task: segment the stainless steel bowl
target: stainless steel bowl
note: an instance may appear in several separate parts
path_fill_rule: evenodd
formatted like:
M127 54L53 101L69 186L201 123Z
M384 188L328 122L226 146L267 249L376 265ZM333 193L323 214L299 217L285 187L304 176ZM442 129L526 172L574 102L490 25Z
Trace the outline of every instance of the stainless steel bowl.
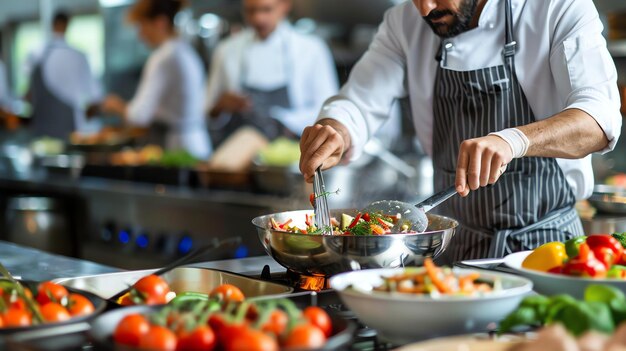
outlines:
M594 191L591 197L588 199L589 203L601 212L622 215L626 214L626 189L621 187L599 184L594 187Z
M270 217L281 223L291 218L297 226L304 227L305 214L313 211L300 210L273 214L257 217L252 222L266 251L281 265L300 274L328 276L347 271L372 268L393 268L407 266L418 266L422 264L425 257L437 257L448 247L458 225L458 221L442 216L428 214L429 225L425 233L413 234L390 234L382 236L331 236L288 233L270 229ZM357 210L333 210L330 214L339 219L342 213L354 214Z

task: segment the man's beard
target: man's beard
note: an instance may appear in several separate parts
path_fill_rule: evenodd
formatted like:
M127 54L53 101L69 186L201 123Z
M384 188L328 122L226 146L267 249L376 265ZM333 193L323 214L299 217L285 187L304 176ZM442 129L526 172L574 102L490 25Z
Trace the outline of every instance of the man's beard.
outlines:
M457 13L449 10L438 11L434 10L427 16L423 17L435 33L442 38L449 38L460 34L468 30L473 17L476 11L478 0L465 0L461 5ZM446 16L447 15L452 15L453 17L452 23L448 24L444 23L433 23L432 21Z

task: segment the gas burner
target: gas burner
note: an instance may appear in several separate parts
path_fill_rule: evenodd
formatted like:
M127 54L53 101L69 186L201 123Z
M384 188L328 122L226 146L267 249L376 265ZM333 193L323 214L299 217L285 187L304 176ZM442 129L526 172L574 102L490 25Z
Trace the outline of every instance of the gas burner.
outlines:
M330 289L329 280L326 276L313 276L303 275L290 270L288 269L286 274L288 278L292 283L292 286L297 289L307 291L320 291Z
M287 270L283 272L271 272L269 266L265 265L259 277L264 280L279 283L293 287L297 292L306 291L322 291L330 289L329 280L326 276L317 276L300 274L291 270Z

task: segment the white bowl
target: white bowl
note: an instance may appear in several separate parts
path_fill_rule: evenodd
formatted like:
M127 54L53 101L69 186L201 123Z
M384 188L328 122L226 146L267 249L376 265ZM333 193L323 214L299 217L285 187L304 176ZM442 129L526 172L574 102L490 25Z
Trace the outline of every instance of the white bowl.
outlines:
M591 284L597 284L610 285L615 287L626 293L626 280L614 279L598 279L577 277L543 272L522 268L522 261L533 251L523 251L507 255L503 263L521 275L525 276L533 282L534 286L534 290L538 293L550 296L558 294L568 294L578 299L584 298L584 292L587 286Z
M330 286L337 291L343 301L365 325L378 330L380 337L397 345L442 336L463 334L488 331L490 323L497 323L516 308L523 297L532 290L532 282L524 278L509 274L467 269L454 268L454 273L464 275L474 272L480 273L481 280L492 281L499 279L502 285L502 290L475 297L457 296L442 296L434 299L428 295L419 295L396 293L372 292L372 288L383 283L382 277L392 276L403 272L406 268L394 268L390 269L376 269L348 272L331 277Z

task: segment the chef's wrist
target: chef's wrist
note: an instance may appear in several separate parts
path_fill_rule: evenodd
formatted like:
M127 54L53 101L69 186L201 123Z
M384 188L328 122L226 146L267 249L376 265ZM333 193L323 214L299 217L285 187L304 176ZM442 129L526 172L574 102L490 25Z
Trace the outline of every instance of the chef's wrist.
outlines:
M528 150L530 145L530 141L522 131L516 128L509 128L497 132L489 133L489 135L494 135L499 137L507 143L511 149L513 159L514 158L520 158L525 156Z

